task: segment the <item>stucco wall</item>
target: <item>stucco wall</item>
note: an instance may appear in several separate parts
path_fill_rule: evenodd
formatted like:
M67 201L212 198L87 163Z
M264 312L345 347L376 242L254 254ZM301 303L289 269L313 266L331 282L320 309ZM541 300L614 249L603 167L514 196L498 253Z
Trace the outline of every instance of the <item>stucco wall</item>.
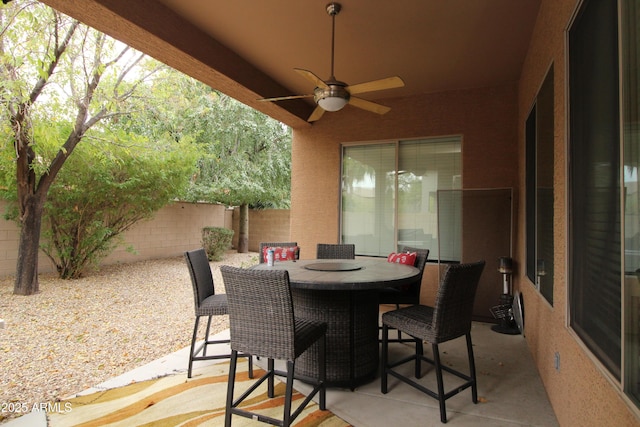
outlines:
M340 194L340 155L341 143L365 141L378 142L391 139L462 135L463 155L463 184L465 188L489 188L518 187L518 170L512 159L517 158L517 122L516 83L494 88L485 88L426 95L402 99L385 99L380 102L393 108L386 115L380 116L353 108L347 107L338 114L327 113L310 128L294 130L292 153L292 187L291 236L304 246L314 246L319 242L336 242L339 237L338 210ZM304 256L314 257L316 253L308 253Z
M462 135L463 188L518 188L517 152L517 85L513 83L499 87L431 94L403 99L385 99L379 102L392 108L390 112L382 116L347 107L338 114L327 113L310 128L294 130L292 153L293 165L291 224L291 238L305 248L312 248L301 253L301 258L314 258L316 244L321 242L334 243L339 240L340 161L341 143L360 142L377 142L393 139L404 139L450 135ZM436 265L427 265L421 294L423 303L432 303L438 283L438 273ZM497 276L497 287L501 286ZM500 291L496 291L496 302Z
M566 50L565 37L575 10L579 5L579 0L543 0L540 9L532 41L523 69L518 96L518 131L521 192L524 192L524 123L549 68L553 62L554 68L555 125L554 134L554 242L555 250L553 307L540 295L521 269L516 274L515 285L524 295L526 322L526 338L559 421L564 426L588 426L605 425L628 426L640 424L637 408L627 402L616 383L590 354L568 327L567 259L567 159L565 155L567 144ZM525 259L524 227L518 227L517 259ZM524 202L523 197L520 202L520 223L524 225ZM556 351L560 356L560 370L554 369L554 359Z

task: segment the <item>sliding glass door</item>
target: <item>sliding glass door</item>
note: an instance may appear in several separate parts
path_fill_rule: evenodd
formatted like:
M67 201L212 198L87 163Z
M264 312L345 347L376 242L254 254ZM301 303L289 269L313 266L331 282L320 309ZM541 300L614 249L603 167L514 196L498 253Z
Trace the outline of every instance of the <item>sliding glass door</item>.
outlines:
M410 246L431 249L430 258L437 259L438 237L437 190L461 189L462 185L461 164L461 136L454 137L391 141L383 143L344 145L342 156L342 207L341 212L342 242L355 244L357 255L386 256L404 246Z

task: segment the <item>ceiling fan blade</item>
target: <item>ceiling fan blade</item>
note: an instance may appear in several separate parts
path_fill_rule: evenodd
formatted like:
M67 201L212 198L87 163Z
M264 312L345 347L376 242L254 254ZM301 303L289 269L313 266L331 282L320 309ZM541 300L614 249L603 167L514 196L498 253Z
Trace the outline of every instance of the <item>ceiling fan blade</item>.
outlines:
M391 77L372 81L349 86L346 88L350 94L357 94L367 92L390 89L395 88L404 87L404 82L399 76Z
M310 116L307 121L309 122L313 122L319 120L323 115L325 111L324 109L323 109L319 106L317 106L314 110Z
M391 108L383 105L379 104L360 98L351 96L348 103L353 106L372 112L379 114L384 114L391 110Z
M306 95L295 95L278 97L266 98L261 98L257 100L259 101L278 101L294 99L307 98L315 96L312 94L308 94Z
M299 74L311 82L317 87L324 88L322 89L327 89L329 88L327 84L321 79L313 73L310 71L302 69L296 68L294 68L294 71L298 72Z

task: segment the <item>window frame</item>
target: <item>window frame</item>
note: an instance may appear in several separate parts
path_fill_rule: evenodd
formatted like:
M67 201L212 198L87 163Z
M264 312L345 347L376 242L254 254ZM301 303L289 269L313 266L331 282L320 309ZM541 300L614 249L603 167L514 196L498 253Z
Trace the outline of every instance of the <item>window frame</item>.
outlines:
M454 169L459 172L459 178L457 183L460 187L457 189L462 189L462 158L463 136L459 134L431 137L407 138L392 139L377 141L355 142L345 142L341 144L340 163L340 187L339 210L339 235L341 243L356 243L356 255L363 256L373 256L386 257L389 252L400 250L402 245L399 241L399 221L398 217L400 203L399 200L398 185L399 163L401 156L402 144L414 144L422 142L425 144L444 143L457 144L456 151L458 155L457 163ZM345 156L348 149L354 147L383 146L385 145L394 145L394 172L395 176L394 180L393 211L393 248L389 247L389 251L382 249L376 254L358 252L358 248L363 246L347 238L345 234L344 202L345 196ZM430 259L437 259L437 246L428 245L431 252ZM433 202L437 203L437 193L438 187L433 192ZM436 223L433 232L437 239L438 228ZM434 210L437 219L437 205ZM373 213L378 214L378 210Z
M554 110L555 99L554 86L554 64L550 63L530 111L525 121L525 199L525 233L526 237L525 250L526 254L525 273L538 292L553 306L554 276L554 237L553 224L554 208L553 203L555 190L553 166L554 160L554 129L555 125Z
M619 384L623 375L623 351L616 356L616 349L622 347L622 325L617 326L618 335L611 337L611 331L616 329L615 321L622 323L623 304L622 297L622 261L616 261L613 255L621 256L622 244L608 237L586 241L590 233L597 233L596 226L614 227L614 233L620 241L620 232L615 232L616 224L621 227L621 212L613 212L614 221L601 220L599 215L610 215L612 209L620 209L620 204L601 199L614 196L620 202L620 156L613 153L609 157L601 142L610 135L599 129L583 128L597 124L615 134L606 141L618 140L615 150L620 150L620 84L619 7L605 0L587 0L579 4L566 32L566 51L567 165L567 237L568 241L567 272L567 288L568 326L600 363L607 374ZM601 251L602 257L595 256L594 243L601 241L604 246L618 247L620 251ZM617 308L613 297L601 293L616 290L615 280L620 284L620 303ZM613 6L615 10L586 10L590 7ZM612 118L600 113L604 104L607 112L616 111ZM600 107L597 117L584 106ZM609 78L609 84L617 89L611 91L605 90L605 78ZM613 190L606 186L615 182L614 171L618 176L617 187ZM607 75L602 68L608 65L616 70ZM620 311L619 317L611 317L611 309ZM594 53L593 50L608 42L615 47L608 45ZM589 197L581 196L585 188L589 188ZM608 14L616 22L604 21ZM616 171L606 168L607 164L617 167ZM585 19L596 19L597 25ZM605 57L615 53L615 59ZM607 307L597 306L606 301ZM590 93L585 88L596 88ZM602 231L600 236L611 236ZM613 343L617 337L619 346ZM588 75L589 71L600 74ZM574 40L582 43L573 45ZM589 102L596 98L598 102Z

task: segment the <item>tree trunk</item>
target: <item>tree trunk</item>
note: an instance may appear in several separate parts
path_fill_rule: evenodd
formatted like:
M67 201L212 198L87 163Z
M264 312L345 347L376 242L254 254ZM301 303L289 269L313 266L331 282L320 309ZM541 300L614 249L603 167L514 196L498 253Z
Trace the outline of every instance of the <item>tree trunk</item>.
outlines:
M20 236L16 272L16 276L14 286L14 294L21 295L32 295L39 292L38 271L38 257L40 236L44 202L36 195L32 195L25 200L24 209L21 219Z
M239 216L239 224L238 247L238 253L248 253L249 229L249 211L248 204L242 204L239 208L240 215Z

